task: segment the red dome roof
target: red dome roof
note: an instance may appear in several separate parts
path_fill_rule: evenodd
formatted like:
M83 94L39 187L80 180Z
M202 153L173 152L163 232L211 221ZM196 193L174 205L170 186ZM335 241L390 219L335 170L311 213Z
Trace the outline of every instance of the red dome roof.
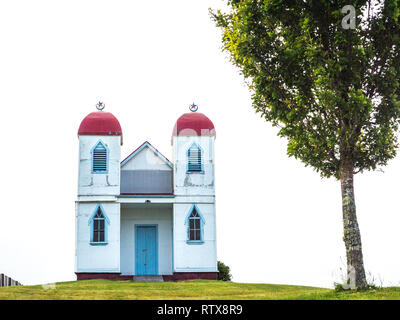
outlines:
M190 113L186 113L181 116L177 121L174 127L173 131L173 135L176 136L180 135L185 136L216 136L215 128L213 124L210 119L201 113L195 112Z
M122 143L122 130L119 122L115 116L109 112L97 111L98 112L93 112L86 116L81 123L78 131L78 135L117 135L121 136L121 145Z

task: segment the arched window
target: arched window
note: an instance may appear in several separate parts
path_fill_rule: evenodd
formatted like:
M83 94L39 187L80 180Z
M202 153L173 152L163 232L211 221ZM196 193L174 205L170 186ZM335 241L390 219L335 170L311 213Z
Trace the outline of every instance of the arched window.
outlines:
M192 206L186 218L185 224L187 225L187 242L190 243L203 243L204 239L204 226L205 222L203 217L198 209L196 205L192 205Z
M193 143L187 152L187 172L190 173L202 173L203 171L203 163L202 150L197 144Z
M108 149L102 141L98 141L98 143L96 144L92 150L92 172L97 173L106 173L108 170Z
M109 223L110 223L108 218L105 214L103 209L101 205L99 204L96 208L91 217L89 220L89 224L91 227L91 236L90 243L93 244L107 244L107 228Z

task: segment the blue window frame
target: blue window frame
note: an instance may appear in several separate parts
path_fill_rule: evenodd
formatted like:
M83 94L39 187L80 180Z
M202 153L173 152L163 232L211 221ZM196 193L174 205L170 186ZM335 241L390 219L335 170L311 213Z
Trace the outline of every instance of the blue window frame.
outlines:
M201 148L195 143L193 143L187 151L187 172L190 173L204 173L203 162L203 153Z
M108 159L109 151L106 145L100 140L96 144L92 149L91 151L92 157L92 172L95 173L107 173L108 171Z
M91 217L89 220L90 230L90 244L95 245L104 245L108 243L108 226L110 222L104 210L100 204L98 204Z
M192 205L186 217L185 222L185 223L187 227L187 243L192 244L200 244L204 242L204 227L205 221L201 213L196 205Z

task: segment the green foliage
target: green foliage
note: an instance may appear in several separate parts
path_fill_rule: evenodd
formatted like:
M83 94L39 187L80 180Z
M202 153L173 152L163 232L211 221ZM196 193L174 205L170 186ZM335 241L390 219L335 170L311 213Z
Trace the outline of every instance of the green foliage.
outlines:
M232 277L230 273L230 267L224 264L223 262L219 261L218 262L218 280L225 281L231 281Z
M222 31L223 50L229 52L232 61L241 71L252 92L253 107L264 118L280 128L279 135L288 139L287 155L296 157L319 172L322 176L339 178L343 166L351 167L354 173L375 169L395 157L397 145L397 132L400 115L400 0L372 1L284 0L227 0L230 12L226 13L210 11L213 18ZM357 9L357 29L343 29L341 23L344 16L341 12L342 7L351 4Z

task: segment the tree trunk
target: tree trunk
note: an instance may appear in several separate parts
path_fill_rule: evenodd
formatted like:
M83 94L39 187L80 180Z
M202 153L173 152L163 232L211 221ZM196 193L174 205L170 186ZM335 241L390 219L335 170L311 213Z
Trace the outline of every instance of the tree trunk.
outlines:
M347 260L347 266L348 284L352 289L361 288L366 288L367 286L363 260L361 237L356 214L356 209L354 195L353 179L354 175L354 169L352 164L342 166L340 177L341 183L342 203L344 234L343 239L345 243Z

